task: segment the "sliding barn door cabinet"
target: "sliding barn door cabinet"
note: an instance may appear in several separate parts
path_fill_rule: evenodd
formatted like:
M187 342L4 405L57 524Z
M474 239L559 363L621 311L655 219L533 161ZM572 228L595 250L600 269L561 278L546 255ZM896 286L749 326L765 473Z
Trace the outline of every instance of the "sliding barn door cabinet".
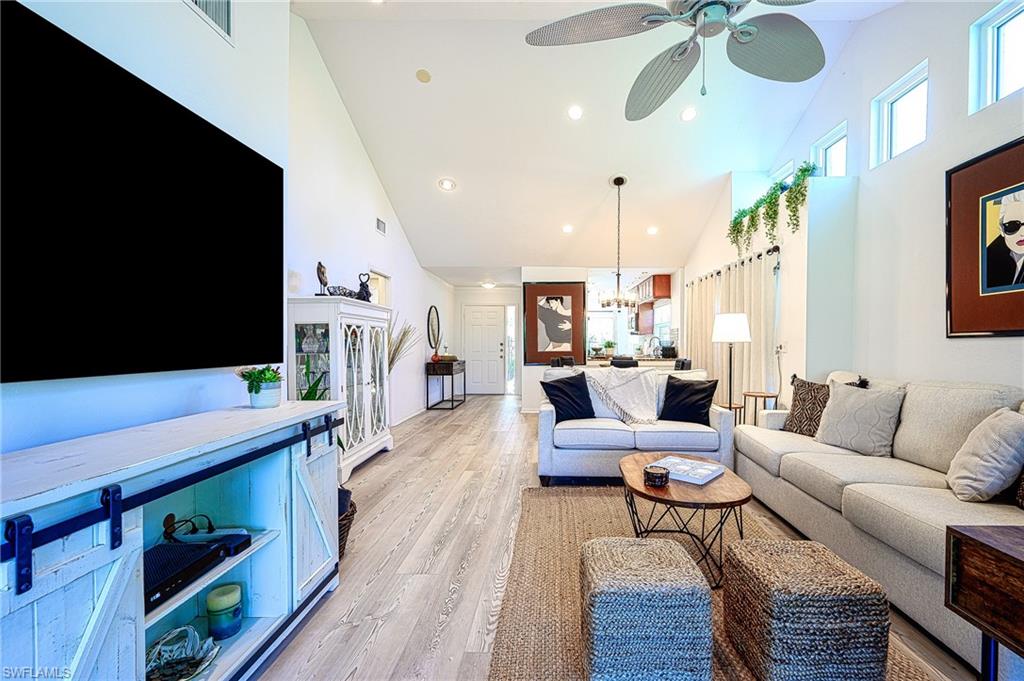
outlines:
M145 679L146 649L171 629L191 624L203 638L207 635L206 596L212 589L229 583L242 586L242 629L219 643L220 651L199 680L246 679L304 619L319 599L338 584L337 484L336 434L343 426L344 402L288 402L274 409L225 409L6 454L0 459L4 534L0 580L0 666L25 678L65 678L104 681ZM146 607L144 551L163 542L164 521L169 513L180 519L207 513L220 529L241 528L251 535L251 546L211 567L182 589Z

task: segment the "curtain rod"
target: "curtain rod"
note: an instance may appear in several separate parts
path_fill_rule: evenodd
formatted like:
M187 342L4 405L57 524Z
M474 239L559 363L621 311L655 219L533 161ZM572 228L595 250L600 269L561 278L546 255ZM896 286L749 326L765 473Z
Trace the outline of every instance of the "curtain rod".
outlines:
M712 277L719 277L725 271L730 269L734 266L740 267L748 262L752 262L755 258L760 260L765 256L775 255L780 253L781 249L779 245L774 245L762 252L758 252L729 263L720 268L704 274L686 283L685 287Z

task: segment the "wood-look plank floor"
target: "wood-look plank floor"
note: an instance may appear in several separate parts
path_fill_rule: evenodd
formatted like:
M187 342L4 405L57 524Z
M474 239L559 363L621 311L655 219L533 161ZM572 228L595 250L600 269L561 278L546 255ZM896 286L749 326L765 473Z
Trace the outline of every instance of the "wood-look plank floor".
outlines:
M263 673L263 679L341 680L430 679L486 679L495 628L509 568L518 516L521 487L539 485L536 473L537 444L535 415L520 415L518 398L475 396L453 412L429 411L394 428L395 449L378 455L355 471L349 481L358 509L341 569L341 585L317 610ZM901 645L928 668L935 681L967 681L973 674L897 613L893 625ZM800 536L756 500L747 507L780 536Z

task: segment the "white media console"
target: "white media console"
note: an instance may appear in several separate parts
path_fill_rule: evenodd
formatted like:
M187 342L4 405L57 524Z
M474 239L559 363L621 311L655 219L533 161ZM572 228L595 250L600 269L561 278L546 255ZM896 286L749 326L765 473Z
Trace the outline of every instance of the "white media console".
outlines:
M338 585L337 499L338 463L335 428L341 426L345 402L288 402L274 409L224 409L20 451L0 456L0 512L4 528L0 573L0 667L30 678L143 679L147 646L172 628L191 623L205 636L205 596L211 589L230 582L243 585L243 630L221 643L220 654L199 679L243 679L251 675L308 613L320 597ZM147 615L143 600L143 551L162 540L164 517L170 512L183 519L200 512L212 516L219 527L245 527L253 534L251 547L221 563Z

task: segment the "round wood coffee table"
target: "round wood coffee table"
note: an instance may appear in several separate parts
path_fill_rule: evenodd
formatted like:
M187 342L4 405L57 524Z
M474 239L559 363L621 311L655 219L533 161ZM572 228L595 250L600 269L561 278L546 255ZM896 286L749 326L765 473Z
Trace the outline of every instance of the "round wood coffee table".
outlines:
M624 484L626 505L636 537L644 538L656 533L670 533L688 535L699 553L698 563L706 564L712 588L720 588L723 576L723 532L731 516L742 540L743 522L742 506L752 499L751 487L732 471L727 468L721 476L703 486L670 479L667 486L658 488L646 486L644 482L643 469L647 465L669 456L703 462L718 463L711 459L670 452L635 453L622 458L619 465ZM650 512L641 513L637 506L637 496L652 503ZM709 510L718 512L708 517Z

